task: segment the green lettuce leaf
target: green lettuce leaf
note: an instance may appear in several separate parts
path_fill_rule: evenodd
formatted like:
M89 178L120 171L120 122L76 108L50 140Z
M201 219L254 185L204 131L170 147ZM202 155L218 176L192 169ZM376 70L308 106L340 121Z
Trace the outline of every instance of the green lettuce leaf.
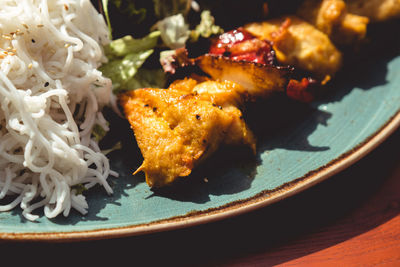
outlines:
M119 59L113 60L106 64L99 69L102 71L103 75L111 79L113 84L113 88L114 92L118 91L122 89L131 89L127 85L130 81L134 77L138 70L149 56L153 53L153 49L149 50L143 51L142 52L127 54L123 59Z
M179 15L175 15L167 17L162 20L158 21L155 26L161 33L161 38L164 44L171 49L175 49L183 47L188 39L190 35L189 26L186 22L182 14L177 14Z
M139 53L148 50L153 49L157 45L158 39L161 33L158 31L154 31L147 36L141 39L134 39L132 36L128 35L116 40L112 41L109 45L104 48L107 58L112 59L125 56L129 54L135 53Z
M115 40L105 47L105 53L109 62L101 66L100 69L104 75L112 80L114 93L120 90L130 90L133 83L134 84L138 84L133 81L139 69L150 55L154 52L153 48L157 45L158 37L160 36L160 32L153 32L141 39L135 39L130 36L126 36L120 39ZM156 75L153 79L157 79ZM141 81L143 79L139 77Z
M201 20L194 30L191 31L191 41L195 42L200 38L198 37L208 38L212 36L213 35L215 35L223 33L223 29L215 24L215 20L214 18L209 10L203 10L201 14Z
M140 68L133 79L129 80L127 84L127 87L131 90L142 88L163 88L166 82L166 76L163 70L161 69L150 69Z

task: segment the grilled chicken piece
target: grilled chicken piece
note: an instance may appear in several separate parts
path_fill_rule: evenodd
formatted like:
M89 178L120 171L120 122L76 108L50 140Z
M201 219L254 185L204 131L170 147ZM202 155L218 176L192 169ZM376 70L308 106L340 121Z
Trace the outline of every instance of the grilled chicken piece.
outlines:
M243 101L241 94L244 88L232 82L220 82L208 81L200 83L192 79L186 79L181 81L174 82L168 89L141 89L125 93L119 96L120 103L124 109L125 115L131 125L139 147L144 158L142 165L135 172L143 171L146 177L146 181L150 187L159 187L170 184L180 177L188 176L193 168L215 151L221 144L234 145L240 144L249 146L255 152L255 138L244 121L239 107Z
M209 54L204 55L194 59L195 64L214 79L225 80L231 80L242 85L247 89L246 93L251 99L256 98L264 98L278 92L285 92L287 96L302 102L310 102L314 99L321 82L309 76L299 75L293 67L285 66L279 66L271 42L259 39L241 27L224 33L213 40L209 50Z
M349 12L362 16L366 16L373 22L382 21L396 18L400 18L400 0L347 0L347 4Z
M205 54L195 58L189 58L185 49L179 49L175 51L174 61L163 66L166 72L172 69L174 74L176 69L183 68L189 66L197 66L203 72L210 76L214 80L224 81L225 80L231 81L241 85L240 90L244 90L240 94L248 97L244 100L254 99L260 97L265 97L278 92L284 92L285 88L289 81L289 77L293 70L293 68L286 66L276 66L264 61L264 56L248 42L241 42L248 48L240 54L232 54L230 49L229 53L233 57L229 57L218 54ZM241 45L240 49L245 49ZM234 47L236 49L238 45Z
M365 38L369 21L367 17L349 13L345 1L341 0L305 0L302 4L297 12L299 16L315 26L315 27L329 36L334 43L339 44L352 44Z
M247 96L250 98L266 97L277 92L283 92L287 84L290 71L290 68L284 67L278 67L267 64L263 64L246 61L235 61L224 57L207 54L196 58L196 65L198 66L214 80L228 80L240 84L245 91L240 93Z
M259 22L248 24L244 28L251 33L261 39L269 40L273 43L273 47L276 52L277 59L280 63L290 65L312 73L317 78L321 80L327 80L336 73L340 67L342 62L342 56L340 51L338 51L327 35L317 29L312 25L305 21L295 16L288 16L263 22Z
M298 101L307 102L311 102L314 98L319 86L323 84L323 80L317 80L312 75L298 72L291 66L284 66L277 62L271 42L259 39L241 27L222 34L212 40L208 53L194 58L189 58L188 54L188 50L184 48L175 50L174 54L166 60L161 61L165 72L175 74L177 70L195 66L203 71L202 76L205 73L214 80L229 80L241 85L246 90L241 94L247 96L247 100L252 100L258 98L264 98L276 93L286 93L286 95ZM189 69L189 72L197 69Z

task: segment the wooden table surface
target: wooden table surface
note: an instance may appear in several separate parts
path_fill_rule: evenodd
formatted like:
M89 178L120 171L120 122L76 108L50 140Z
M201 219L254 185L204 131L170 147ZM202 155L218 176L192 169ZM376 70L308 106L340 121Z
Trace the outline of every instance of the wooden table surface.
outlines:
M351 167L321 183L293 197L244 215L208 224L173 231L126 238L75 243L12 243L8 242L0 244L0 255L18 251L37 259L42 259L47 255L59 256L55 262L68 262L75 263L87 258L94 263L101 262L119 266L118 261L131 264L125 266L270 266L274 265L287 266L400 266L400 130L397 131L371 153Z

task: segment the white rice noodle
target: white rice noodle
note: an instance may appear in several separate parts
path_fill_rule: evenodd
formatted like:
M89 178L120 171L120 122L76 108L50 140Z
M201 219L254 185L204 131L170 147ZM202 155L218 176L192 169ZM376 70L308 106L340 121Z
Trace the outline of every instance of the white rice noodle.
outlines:
M93 127L96 123L108 131L107 123L100 109L111 101L111 82L96 69L106 60L101 46L108 42L108 30L102 17L88 0L2 0L0 8L0 199L3 199L0 211L8 211L20 205L24 217L30 220L35 220L39 217L31 212L42 208L46 217L53 218L60 214L67 216L72 208L83 214L87 213L88 205L83 195L78 194L74 186L81 185L90 188L99 183L111 195L112 190L107 181L109 174L116 175L110 168L108 160L101 152L97 144L91 137ZM5 204L4 198L10 201Z

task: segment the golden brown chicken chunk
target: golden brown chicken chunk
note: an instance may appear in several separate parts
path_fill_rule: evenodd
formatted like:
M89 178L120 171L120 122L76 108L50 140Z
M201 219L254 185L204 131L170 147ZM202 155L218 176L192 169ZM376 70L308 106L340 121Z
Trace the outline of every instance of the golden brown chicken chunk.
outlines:
M328 35L335 44L351 44L365 38L367 30L367 26L369 21L367 17L349 13L345 1L341 0L306 0L301 5L297 13L299 16L312 24L318 29Z
M271 41L273 42L273 48L275 49L277 58L281 63L291 65L310 72L320 79L324 79L335 74L341 65L342 59L341 53L332 43L328 36L307 22L295 16L281 17L283 18L274 19L263 22L252 23L245 26L245 29L259 38Z
M359 15L368 17L372 21L382 21L386 20L400 17L400 0L347 0L347 4L349 12Z
M188 176L194 167L216 150L222 144L234 145L239 144L248 145L255 152L255 138L244 121L241 112L238 108L242 102L242 98L239 92L243 90L240 86L232 82L220 82L208 81L200 83L192 79L186 79L181 81L174 82L168 89L141 89L125 93L120 96L120 102L124 109L125 115L131 125L139 147L144 158L142 165L135 172L143 171L146 177L146 181L150 187L160 187L171 183L179 177Z

